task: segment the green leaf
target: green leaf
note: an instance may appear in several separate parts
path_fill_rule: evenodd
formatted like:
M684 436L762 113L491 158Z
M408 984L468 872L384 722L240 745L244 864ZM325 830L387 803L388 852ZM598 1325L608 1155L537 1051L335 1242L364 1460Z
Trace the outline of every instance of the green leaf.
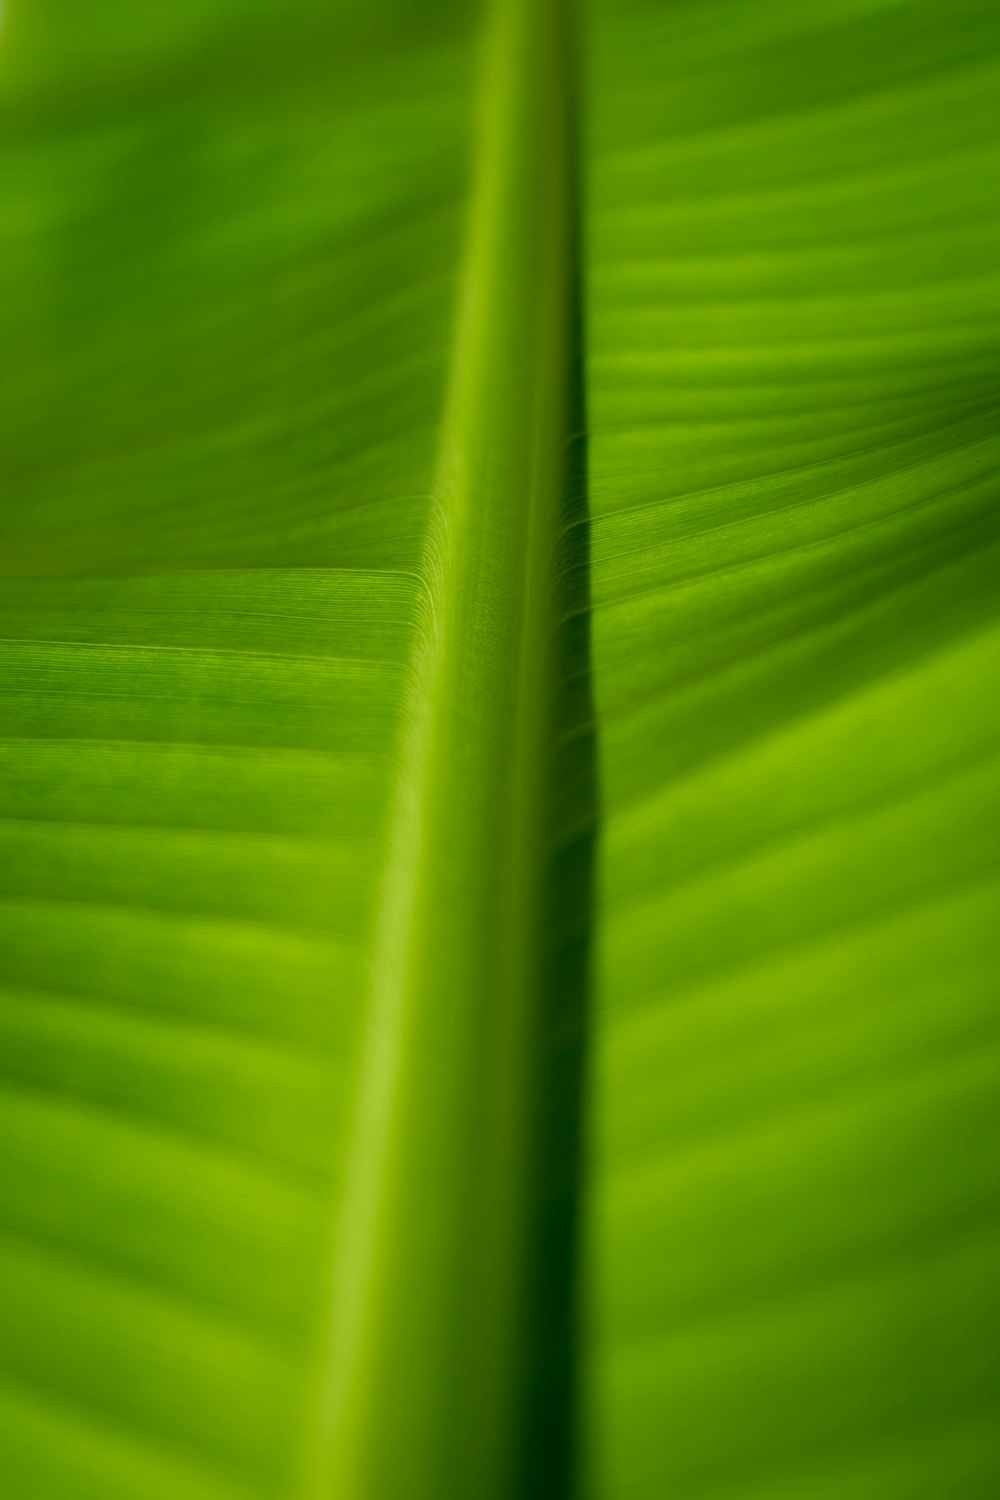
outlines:
M588 296L594 679L601 742L602 840L588 1206L588 1402L584 1469L594 1494L621 1497L985 1496L1000 1483L995 1407L1000 1364L997 972L1000 784L997 461L1000 27L995 6L877 3L654 5L596 5L592 34Z
M0 1488L14 1500L542 1500L992 1497L998 1485L998 845L997 414L1000 19L986 0L674 0L567 1L261 0L12 0L0 47L2 332L0 588Z
M416 571L433 490L466 192L471 46L464 21L427 28L401 7L211 4L73 7L33 0L13 6L4 38L2 227L7 269L0 424L9 501L3 508L0 922L1 1147L2 1490L13 1497L250 1496L307 1492L328 1343L330 1267L355 1145L352 1121L368 1023L372 949L411 645L424 591Z

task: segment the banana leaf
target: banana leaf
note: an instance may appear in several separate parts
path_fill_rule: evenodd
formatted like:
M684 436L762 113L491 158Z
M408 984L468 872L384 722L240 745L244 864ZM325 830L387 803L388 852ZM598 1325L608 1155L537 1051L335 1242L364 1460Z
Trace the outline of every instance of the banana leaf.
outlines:
M1000 1048L1000 626L997 387L1000 364L1000 13L984 0L484 0L91 0L10 0L0 36L0 1384L0 1492L14 1500L786 1500L992 1498L1000 1484Z

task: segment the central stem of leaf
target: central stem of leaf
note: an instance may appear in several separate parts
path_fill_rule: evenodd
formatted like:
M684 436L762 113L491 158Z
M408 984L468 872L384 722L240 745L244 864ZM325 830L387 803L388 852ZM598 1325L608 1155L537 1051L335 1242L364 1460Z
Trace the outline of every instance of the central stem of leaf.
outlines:
M487 39L474 188L435 497L422 568L427 597L413 665L374 967L363 1086L335 1276L330 1338L305 1486L307 1495L403 1499L526 1495L527 1470L558 1470L562 1459L543 1456L538 1413L560 1384L557 1365L569 1292L544 1269L566 1228L565 1214L546 1217L552 1152L574 1150L576 1100L565 1058L552 1074L545 1018L558 1021L552 1000L574 965L551 960L563 897L553 893L553 870L580 884L581 854L558 866L552 781L557 727L563 713L564 633L569 432L574 423L575 157L572 123L572 59L565 0L495 0ZM565 1445L564 1421L547 1444Z

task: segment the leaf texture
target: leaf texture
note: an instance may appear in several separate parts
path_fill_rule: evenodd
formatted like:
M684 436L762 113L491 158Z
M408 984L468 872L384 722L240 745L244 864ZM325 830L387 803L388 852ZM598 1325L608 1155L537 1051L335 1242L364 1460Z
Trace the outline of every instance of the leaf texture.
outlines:
M992 1497L1000 1480L997 1335L998 607L997 427L1000 21L986 0L587 0L409 1L11 0L0 47L0 335L0 1421L0 1488L14 1500L562 1500Z
M601 745L603 814L587 1236L589 1365L585 1472L595 1495L701 1497L992 1495L1000 1477L994 1413L997 1385L997 964L998 671L997 348L1000 319L997 110L1000 34L993 6L877 3L653 5L592 6L588 293L594 681Z
M3 368L0 413L4 458L0 859L1 1255L3 1370L0 1465L10 1497L266 1496L301 1488L334 1235L344 1186L395 751L422 588L415 572L434 479L466 189L470 39L461 16L423 24L403 6L172 4L71 7L34 0L12 8L3 42Z

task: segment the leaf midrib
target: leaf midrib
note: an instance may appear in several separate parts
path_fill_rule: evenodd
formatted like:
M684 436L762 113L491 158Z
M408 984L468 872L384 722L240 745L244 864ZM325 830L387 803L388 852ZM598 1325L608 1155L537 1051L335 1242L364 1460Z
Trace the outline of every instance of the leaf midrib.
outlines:
M540 1051L547 873L552 826L549 785L559 672L555 642L561 616L559 546L565 506L576 264L569 18L565 0L493 0L486 33L471 204L434 497L420 571L428 590L413 649L376 942L350 1164L331 1279L330 1306L299 1483L304 1496L388 1494L431 1499L453 1485L484 1500L512 1492L523 1456L531 1290L535 1279L538 1130L544 1129ZM401 1413L390 1446L383 1441L385 1411Z

